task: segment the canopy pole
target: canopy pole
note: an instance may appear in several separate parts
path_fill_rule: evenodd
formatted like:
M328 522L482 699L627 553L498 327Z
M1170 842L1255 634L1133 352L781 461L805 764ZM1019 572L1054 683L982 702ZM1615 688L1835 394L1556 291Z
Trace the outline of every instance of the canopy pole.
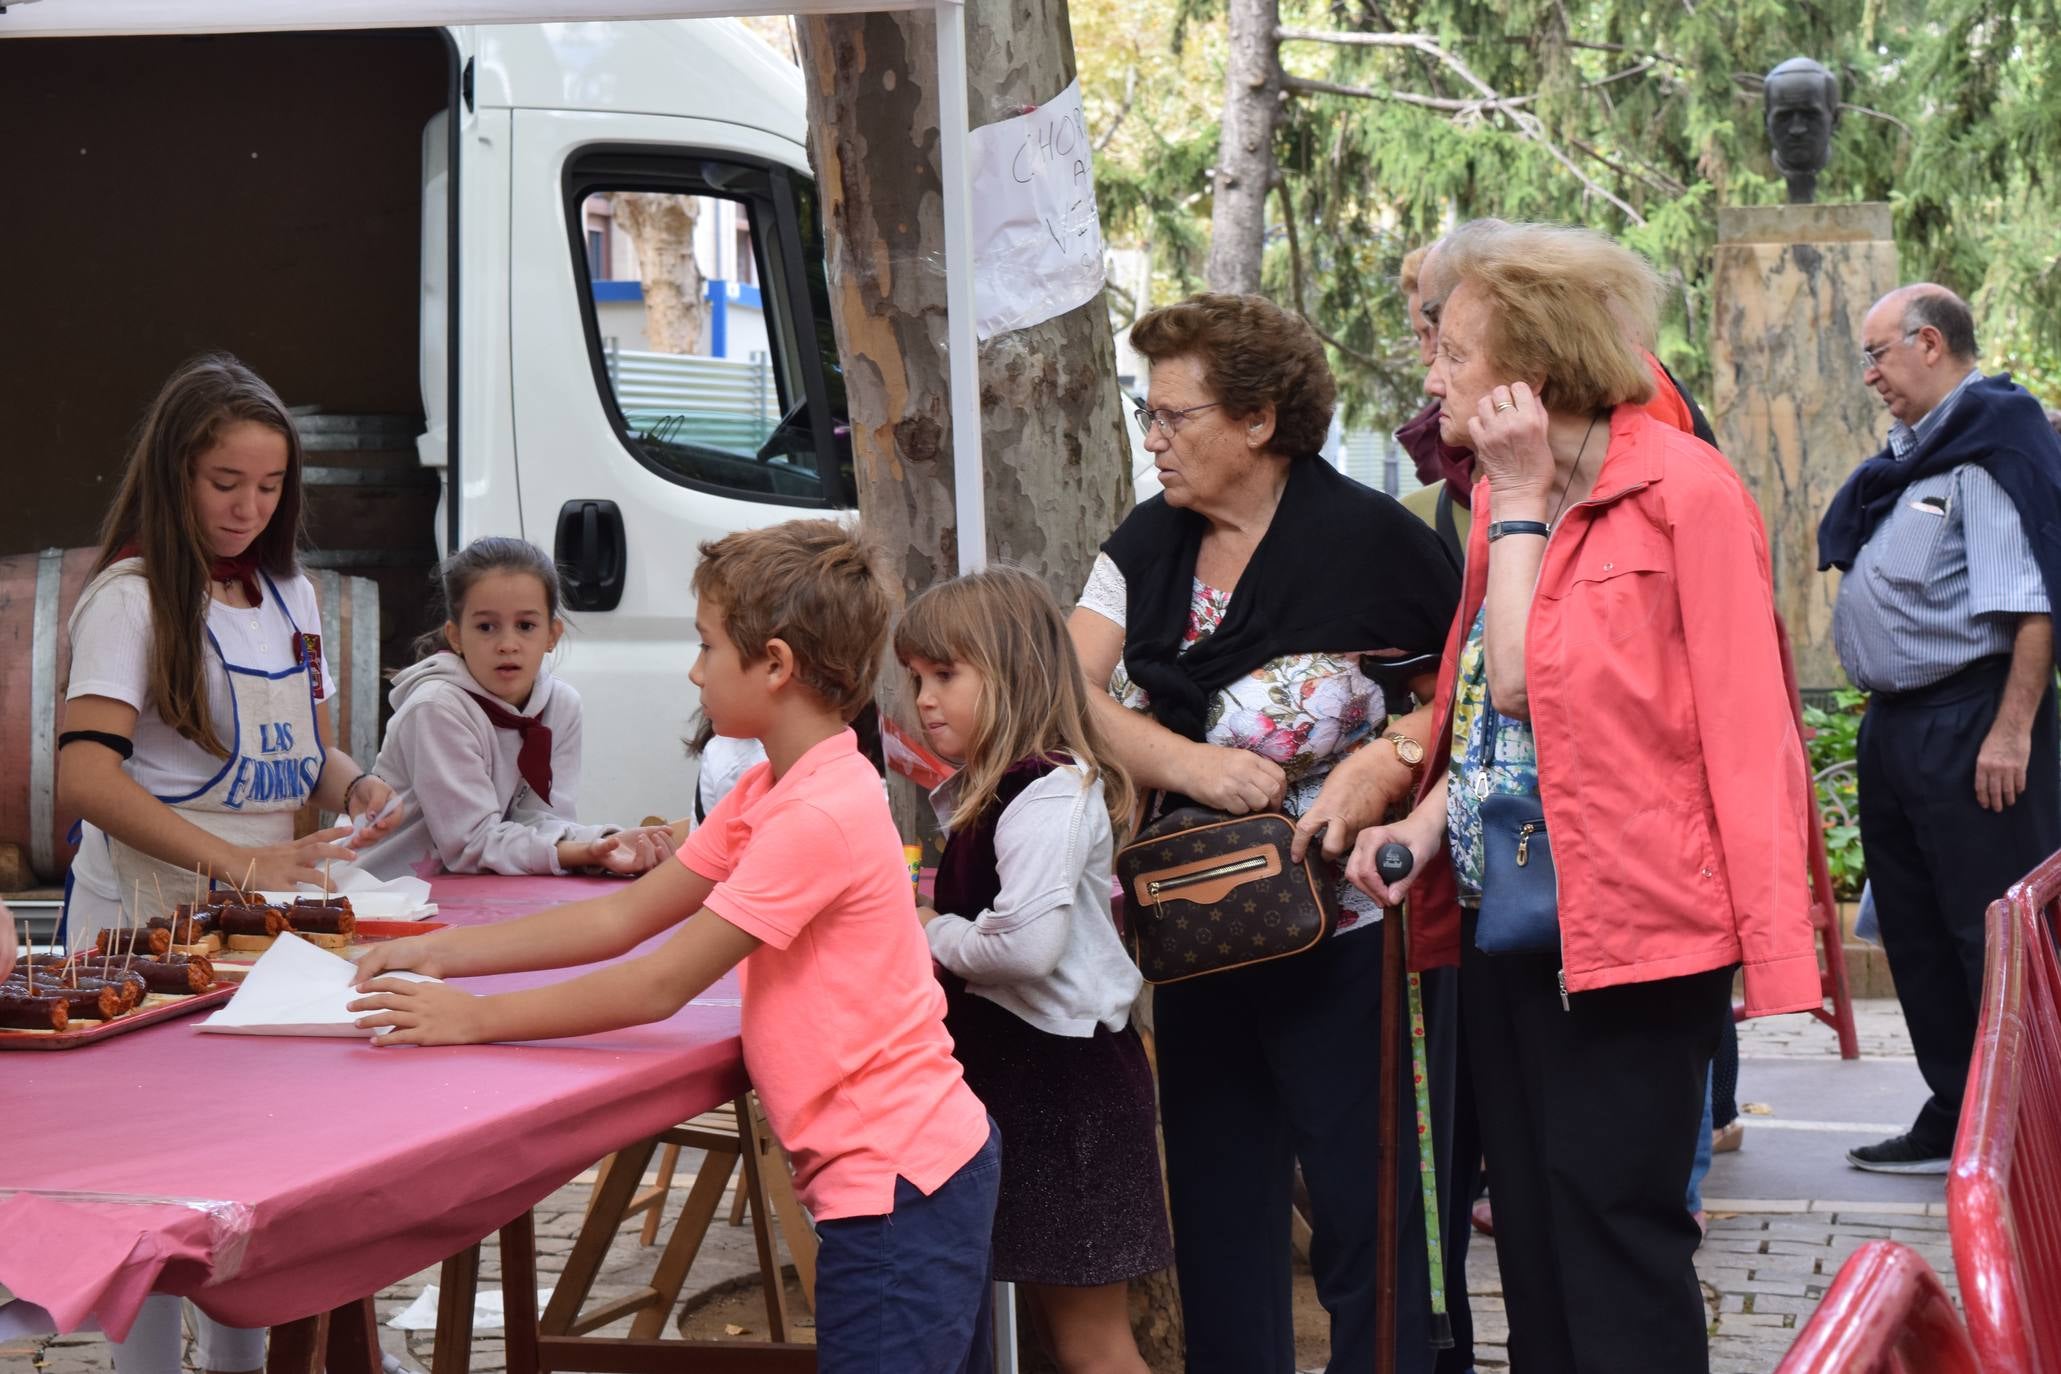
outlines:
M987 554L978 364L979 360L973 277L972 224L967 158L968 110L964 0L936 0L940 153L945 259L950 406L959 574L984 568Z

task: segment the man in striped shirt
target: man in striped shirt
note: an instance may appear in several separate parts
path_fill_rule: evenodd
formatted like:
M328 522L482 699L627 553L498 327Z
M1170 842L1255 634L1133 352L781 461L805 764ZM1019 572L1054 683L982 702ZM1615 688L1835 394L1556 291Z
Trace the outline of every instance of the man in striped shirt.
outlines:
M1835 499L1820 530L1821 563L1845 569L1832 621L1835 647L1850 681L1872 694L1858 746L1859 807L1863 846L1886 950L1922 1072L1932 1095L1908 1133L1848 1152L1854 1166L1877 1172L1944 1173L1949 1163L1978 1020L1987 904L2061 845L2061 746L2057 746L2052 600L2061 581L2061 451L2038 403L2006 378L1980 374L1972 313L1956 295L1934 284L1916 284L1889 293L1866 314L1861 330L1863 380L1881 396L1893 419L1887 449L1860 467Z

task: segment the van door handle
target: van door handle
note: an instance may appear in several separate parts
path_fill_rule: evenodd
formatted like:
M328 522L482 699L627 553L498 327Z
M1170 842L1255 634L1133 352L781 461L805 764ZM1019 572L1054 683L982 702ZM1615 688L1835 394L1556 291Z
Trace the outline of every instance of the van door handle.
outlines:
M616 608L622 599L626 561L626 540L620 508L612 500L588 499L565 502L558 515L554 546L554 561L559 565L565 606L574 611L607 611Z

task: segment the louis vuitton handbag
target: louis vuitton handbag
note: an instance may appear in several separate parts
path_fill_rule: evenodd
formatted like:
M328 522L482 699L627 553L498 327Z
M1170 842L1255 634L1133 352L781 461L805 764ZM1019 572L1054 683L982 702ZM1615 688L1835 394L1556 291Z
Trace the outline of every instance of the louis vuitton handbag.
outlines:
M1315 947L1334 931L1338 920L1334 871L1313 845L1300 864L1289 859L1295 824L1279 812L1235 816L1193 805L1173 810L1145 828L1118 853L1115 866L1125 896L1125 943L1147 983L1166 984L1295 955Z

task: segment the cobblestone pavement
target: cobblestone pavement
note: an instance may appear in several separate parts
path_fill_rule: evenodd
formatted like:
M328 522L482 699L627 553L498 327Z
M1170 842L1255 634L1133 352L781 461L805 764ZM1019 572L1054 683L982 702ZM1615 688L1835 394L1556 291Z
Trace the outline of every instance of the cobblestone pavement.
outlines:
M1773 1369L1849 1254L1867 1239L1885 1237L1910 1243L1956 1292L1942 1201L1842 1201L1836 1198L1711 1199L1712 1227L1696 1263L1711 1313L1712 1374L1756 1374ZM1742 1097L1751 1101L1755 1060L1837 1060L1837 1040L1830 1028L1806 1016L1786 1016L1741 1024ZM1475 1315L1480 1370L1508 1369L1507 1335L1492 1242L1478 1235L1469 1252L1469 1288ZM105 1374L112 1366L102 1339L88 1335L0 1346L0 1374ZM750 1229L723 1224L723 1209L690 1276L689 1292L705 1294L735 1285L757 1271ZM561 1268L580 1224L591 1176L558 1191L537 1212L540 1283L550 1283ZM1865 1060L1909 1063L1911 1047L1894 999L1856 1002L1856 1021ZM625 1293L648 1277L657 1253L639 1246L635 1222L620 1235L595 1291L598 1299ZM1808 1132L1755 1132L1747 1115L1751 1148L1735 1158L1748 1178L1755 1153L1810 1150L1819 1144ZM428 1369L430 1336L381 1328L386 1351L408 1365ZM377 1300L382 1323L437 1280L432 1269L385 1290ZM475 1339L471 1369L490 1374L505 1368L499 1336L487 1333ZM762 1319L751 1304L736 1321L753 1329L746 1338L763 1338ZM691 1161L683 1158L682 1183L674 1188L668 1222L682 1202ZM498 1258L488 1245L482 1285L498 1281ZM1823 1191L1834 1191L1843 1175L1833 1170ZM628 1334L626 1320L598 1334Z

